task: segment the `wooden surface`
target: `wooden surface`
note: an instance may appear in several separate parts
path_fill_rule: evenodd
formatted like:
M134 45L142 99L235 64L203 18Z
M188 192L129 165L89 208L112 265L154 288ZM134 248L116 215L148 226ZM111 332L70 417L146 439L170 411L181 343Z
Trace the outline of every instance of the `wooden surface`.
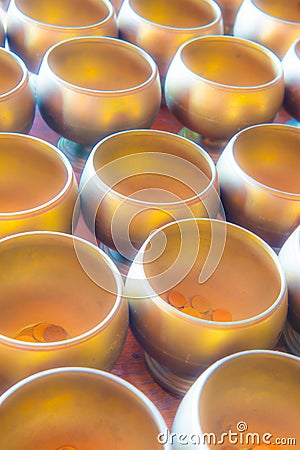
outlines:
M169 428L171 428L175 413L179 405L181 398L166 391L157 384L150 376L145 366L142 349L129 330L123 351L112 372L131 383L147 395L150 400L154 403L161 413L165 420ZM168 111L166 107L162 107L158 116L152 127L154 129L160 129L176 133L183 127ZM30 134L43 139L55 145L56 145L59 136L46 125L37 110L34 124ZM81 219L76 234L89 240L89 233ZM283 111L276 117L276 122L284 122L289 118ZM218 156L217 153L211 155L216 163ZM80 177L80 173L76 173L78 181Z

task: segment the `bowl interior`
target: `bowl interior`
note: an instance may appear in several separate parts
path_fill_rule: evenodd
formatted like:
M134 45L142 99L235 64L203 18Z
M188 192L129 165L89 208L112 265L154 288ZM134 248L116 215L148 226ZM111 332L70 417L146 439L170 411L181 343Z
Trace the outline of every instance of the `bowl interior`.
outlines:
M253 182L257 182L264 186L283 192L300 195L300 179L299 175L300 159L300 154L299 150L300 142L300 134L299 130L284 126L269 125L267 126L260 126L248 129L241 133L234 142L233 147L233 152L235 160L242 171L253 179Z
M218 10L213 4L207 1L199 0L155 0L150 2L146 0L130 0L130 3L133 9L142 17L146 20L155 23L171 27L188 28L198 28L207 25L212 22L215 21L218 16Z
M66 449L82 450L95 449L119 450L162 449L156 438L159 432L159 427L147 405L133 392L113 379L95 374L84 372L65 372L40 377L22 386L6 399L0 407L2 417L0 427L1 432L0 439L1 448L9 448L13 450L32 450L32 448L43 448L43 450Z
M24 75L23 71L21 67L16 60L11 54L4 50L0 50L0 96L7 93L17 86L21 81Z
M109 10L106 4L100 0L87 0L83 1L79 0L15 0L16 6L24 15L37 22L54 26L69 27L79 27L88 26L105 20L109 14Z
M195 74L203 79L216 83L228 86L239 87L252 87L259 86L270 83L279 76L281 70L279 64L265 51L254 43L249 42L238 39L220 37L204 37L198 38L186 44L182 50L182 59L187 68Z
M192 298L197 295L203 299L208 305L206 309L212 312L216 310L224 310L230 313L232 322L253 318L272 306L277 300L280 294L282 281L274 260L261 241L243 229L223 222L205 219L200 219L196 221L190 220L171 224L154 234L145 250L143 263L147 280L153 290L166 300L170 291L174 290L184 295L190 307ZM199 283L199 276L206 268L206 281ZM205 315L201 319L206 320L206 317L211 318Z
M35 208L42 205L54 199L66 186L70 177L70 169L69 172L63 160L58 153L46 143L26 137L18 136L11 134L1 134L0 139L0 214L11 213Z
M95 249L84 242L66 235L43 233L17 235L1 242L0 251L0 299L1 306L0 333L11 338L16 337L21 329L35 324L46 323L63 327L70 337L74 337L86 332L100 324L108 315L116 303L117 294L120 288L116 284L115 275L104 257Z
M117 134L101 142L94 155L93 160L94 169L98 176L103 182L117 193L126 197L130 196L135 199L144 202L149 202L157 204L165 202L176 202L195 197L195 195L204 191L212 181L214 177L213 170L208 158L201 152L197 146L172 134L142 130Z
M116 40L110 40L106 38L100 38L98 39L80 39L67 41L53 48L48 57L48 63L50 68L57 77L70 84L86 89L91 89L99 91L116 91L130 89L139 86L148 81L153 73L153 68L140 50L126 43Z
M209 376L203 386L199 396L199 424L203 432L214 433L219 439L222 432L238 432L237 424L244 421L248 427L242 434L245 440L248 432L248 439L252 439L250 433L258 433L261 439L266 432L272 435L270 439L273 444L276 437L295 437L299 438L299 429L298 425L300 397L299 382L299 362L295 359L286 357L280 353L260 354L256 352L233 358L218 366ZM210 445L210 449L219 449L226 448L226 437L224 445ZM245 448L253 448L259 442L255 441L252 445L245 446ZM294 448L294 446L286 445L281 448Z
M281 0L274 0L271 2L268 0L252 0L252 2L257 8L261 10L265 13L271 16L287 21L296 22L300 22L300 13L299 4L298 0L289 0L289 2L284 2Z

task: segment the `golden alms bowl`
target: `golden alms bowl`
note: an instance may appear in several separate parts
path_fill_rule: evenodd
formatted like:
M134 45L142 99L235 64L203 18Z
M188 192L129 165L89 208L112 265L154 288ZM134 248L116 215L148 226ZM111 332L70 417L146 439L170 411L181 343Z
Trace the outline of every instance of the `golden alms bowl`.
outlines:
M24 63L18 56L4 48L0 48L0 132L7 132L28 133L32 126L35 114L35 101L33 89L29 79L28 71Z
M288 0L288 2L281 0L244 0L241 5L237 13L233 29L233 34L237 36L257 42L265 46L277 54L281 58L283 57L296 38L300 37L300 12L298 0Z
M234 22L235 22L236 15L240 6L243 0L217 0L217 2L221 8L223 18L224 26L224 30L225 34L232 34Z
M156 407L140 390L118 376L95 369L78 367L66 367L40 372L19 382L0 397L0 447L12 450L28 449L59 450L103 449L112 450L171 450L170 444L162 445L158 443L157 437L161 432L165 432L167 428L165 421Z
M145 51L130 43L117 39L105 37L82 37L64 41L53 46L45 55L37 79L37 96L39 108L43 118L50 127L65 138L80 144L91 146L104 137L118 131L134 128L147 128L151 126L159 111L161 100L161 91L158 70L154 61Z
M216 217L220 204L218 183L215 166L210 156L198 145L178 135L159 130L147 130L130 130L114 134L100 141L93 149L84 168L79 186L82 214L89 228L103 245L116 251L129 260L133 259L138 250L152 231L173 220L191 217Z
M232 224L218 220L202 219L189 219L171 223L157 230L147 239L130 267L125 285L125 296L129 299L131 327L135 336L144 349L149 371L160 384L175 392L184 393L205 368L217 360L234 352L259 348L271 348L275 346L282 331L287 313L287 292L285 278L277 256L267 244L255 235L244 229ZM179 295L184 297L182 303L174 302Z
M296 355L300 356L300 273L299 269L300 265L300 224L292 234L291 234L283 245L279 253L279 259L284 271L286 277L288 290L288 301L289 305L287 325L285 331L285 338L289 346Z
M275 117L282 103L284 91L284 84L283 73L280 60L275 54L259 44L231 36L208 36L196 38L183 44L178 50L171 64L166 78L165 89L166 103L170 110L183 125L207 138L214 139L228 139L240 130L254 124L272 121Z
M300 399L299 381L300 359L286 353L258 349L251 351L241 352L225 358L215 363L200 376L183 399L176 413L172 431L173 435L174 450L192 449L231 450L239 449L262 450L273 448L294 450L297 446L300 438L298 422ZM160 442L166 441L167 435L160 435Z
M4 28L3 21L1 13L1 3L0 5L0 47L3 46L4 46L5 40L5 30Z
M300 179L299 175L300 159L300 129L293 126L281 124L263 124L247 128L236 134L230 141L222 153L217 164L217 169L219 177L221 190L221 198L227 220L249 229L261 237L273 247L277 249L281 247L287 238L300 222Z
M284 73L285 89L285 93L283 102L283 106L288 113L299 122L300 120L300 36L291 46L285 55L282 60L282 64Z
M47 142L31 136L14 133L0 133L0 237L25 231L38 230L45 230L60 231L70 233L76 223L78 212L77 202L78 196L78 188L76 179L70 163L67 159L58 149Z
M76 365L110 370L121 352L128 328L128 309L123 297L123 283L120 274L113 263L99 248L80 238L67 234L55 232L27 232L0 239L0 304L1 308L0 329L0 359L5 362L0 369L0 388L4 389L25 377L39 371L62 366Z
M164 80L170 63L179 46L184 42L192 38L209 34L223 34L223 23L221 11L217 3L213 0L124 0L119 11L117 22L121 37L141 47L152 55L158 66L162 81Z
M115 13L111 3L107 0L11 0L7 13L7 39L10 49L17 54L23 59L30 71L37 72L44 54L50 47L56 43L66 39L78 36L108 36L117 37L118 33Z

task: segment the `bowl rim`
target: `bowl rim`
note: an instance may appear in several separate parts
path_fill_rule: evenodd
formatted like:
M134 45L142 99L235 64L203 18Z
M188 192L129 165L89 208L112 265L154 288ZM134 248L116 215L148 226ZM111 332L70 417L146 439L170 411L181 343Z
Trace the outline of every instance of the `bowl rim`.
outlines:
M210 329L234 329L246 327L264 320L272 314L287 298L287 286L285 276L277 255L273 249L261 238L252 232L238 225L217 219L205 218L190 218L186 219L182 219L171 222L157 229L150 234L138 252L132 264L131 269L136 265L139 267L139 278L146 280L146 293L142 298L146 298L151 302L155 303L158 308L178 319L194 324L200 324ZM257 243L271 259L278 274L280 283L278 295L269 307L265 309L260 313L245 319L234 321L225 322L219 321L211 321L188 315L182 312L166 302L159 294L157 294L151 285L147 280L143 266L144 252L148 244L153 237L167 228L184 222L212 222L218 224L225 224L226 227L232 228L235 232L242 233ZM128 281L130 281L130 268L128 276ZM126 280L125 287L125 297L126 295Z
M41 147L47 147L51 153L57 157L62 165L65 169L66 173L65 181L63 186L57 194L47 201L35 207L16 211L8 212L0 211L0 220L5 220L14 219L19 217L23 219L31 216L35 214L39 215L49 210L52 206L60 200L64 199L68 192L72 189L73 185L76 181L74 172L70 162L63 152L49 142L37 137L30 135L20 133L8 132L0 133L0 139L11 139L11 141L16 139L22 141L22 140L30 142L31 141L41 145Z
M0 103L1 105L1 101L5 101L7 97L9 97L15 94L18 90L23 88L23 89L29 86L29 75L28 70L25 64L21 58L16 54L9 50L3 47L0 47L0 54L3 54L18 66L21 70L21 77L17 84L6 92L0 93Z
M211 34L212 35L199 36L186 41L178 48L170 67L171 71L174 63L179 59L180 63L193 79L200 80L206 84L217 87L219 89L247 93L247 91L258 91L266 88L266 87L270 88L278 84L282 84L282 88L284 89L284 79L282 63L278 56L270 49L257 42L236 36ZM227 44L231 44L236 43L247 48L252 49L265 55L268 59L268 63L272 65L274 74L272 79L268 82L257 84L242 86L244 85L232 85L214 81L195 73L189 67L184 64L182 55L184 50L190 45L198 42L203 43L203 41L221 41Z
M123 0L120 11L124 3L124 7L130 7L134 14L139 17L140 20L146 25L150 25L159 29L164 29L168 31L168 33L174 33L179 34L177 33L195 32L201 30L205 31L205 30L210 28L219 23L223 26L223 21L222 12L221 8L217 2L213 0L200 0L203 4L205 3L210 6L212 11L215 15L214 19L208 23L200 26L194 27L180 27L176 26L166 25L156 22L150 20L138 13L132 4L132 0ZM120 16L121 18L122 11Z
M76 92L91 95L103 97L115 95L126 95L138 92L148 85L154 84L156 82L160 83L158 68L156 63L150 54L149 54L144 50L131 42L108 36L79 36L63 40L53 45L45 52L39 71L37 78L37 90L39 90L39 82L41 75L45 76L44 71L48 72L48 77L57 83L58 82L67 88ZM134 86L127 88L110 90L94 89L85 87L69 82L60 76L50 68L49 59L51 55L56 49L61 47L70 43L76 43L76 41L80 43L91 42L108 45L125 48L146 62L150 69L150 73L145 80Z
M98 176L96 178L97 183L101 190L109 191L110 194L122 200L135 205L143 205L160 208L164 207L180 207L183 203L190 204L204 198L215 185L218 181L218 179L216 167L211 157L204 148L184 137L174 133L156 129L134 129L130 130L126 130L114 133L104 138L95 145L90 153L86 167L88 171L92 165L93 175L97 175L97 170L95 170L94 160L96 152L101 151L101 146L108 141L121 138L127 135L140 135L142 136L149 135L153 136L153 139L158 138L161 136L168 137L175 141L182 141L182 143L199 153L199 158L203 158L207 164L210 171L209 183L207 185L200 193L186 199L172 202L155 202L145 201L133 198L129 198L108 185ZM89 179L83 186L79 186L80 193L89 182ZM165 152L166 155L174 155L170 153ZM216 186L215 188L216 193L218 193ZM184 160L186 158L180 157Z
M247 350L236 352L232 354L225 356L211 364L196 380L192 386L187 393L187 395L192 396L192 409L196 408L197 414L191 414L192 425L195 430L201 430L199 409L198 408L201 396L207 382L212 374L219 370L225 364L230 364L232 360L243 358L251 357L255 358L257 355L264 356L268 358L280 359L292 361L299 363L299 359L296 355L290 354L285 352L272 349L250 349L252 350Z
M57 29L61 32L69 32L73 30L75 31L86 30L88 31L98 27L110 22L115 16L115 12L113 6L109 0L97 0L107 8L107 15L100 21L87 25L75 26L71 26L57 25L44 22L37 20L31 17L19 8L17 4L18 0L10 0L11 5L9 5L7 14L9 18L10 12L10 7L13 12L13 14L19 16L22 21L26 20L33 25L36 26L38 25L39 27L52 30L53 29ZM83 3L87 0L85 0L81 3ZM9 26L8 31L9 33Z
M156 427L158 432L164 432L168 427L161 413L154 403L138 388L128 381L110 372L95 368L74 366L68 366L64 367L60 367L46 370L35 373L17 382L0 395L0 409L3 403L24 387L44 377L51 377L52 375L67 374L67 375L74 374L97 376L99 380L103 379L117 385L127 391L134 399L134 401L141 402L145 409L145 413L150 415ZM166 450L171 450L171 446L169 442L162 447Z
M263 129L263 128L272 130L276 132L282 130L299 136L299 143L300 141L300 128L291 125L278 123L264 123L250 126L241 130L233 136L227 144L230 157L234 161L235 167L238 171L241 177L252 185L264 192L269 192L279 197L283 198L287 198L300 201L300 193L294 193L286 191L271 187L264 183L259 181L249 174L244 170L242 168L235 157L235 145L240 137L246 133L250 133L258 129ZM227 151L225 148L223 152Z
M115 300L111 309L102 321L87 331L80 334L74 337L59 341L47 343L21 341L15 338L12 338L2 334L0 334L0 344L22 349L37 351L63 350L81 344L98 335L98 332L106 328L121 308L123 303L124 285L121 274L115 264L104 251L92 243L78 236L56 231L29 231L16 234L10 235L0 239L0 245L7 242L29 238L33 236L63 239L67 241L77 241L80 245L84 245L89 251L101 258L111 271L116 287ZM91 281L95 283L95 281L87 274ZM78 260L84 270L79 257Z
M270 20L270 17L272 21L280 22L278 23L284 24L286 23L290 25L295 25L296 27L300 27L300 22L295 21L281 18L276 16L274 16L266 11L262 8L256 3L260 0L248 0L250 4L262 14L269 20Z

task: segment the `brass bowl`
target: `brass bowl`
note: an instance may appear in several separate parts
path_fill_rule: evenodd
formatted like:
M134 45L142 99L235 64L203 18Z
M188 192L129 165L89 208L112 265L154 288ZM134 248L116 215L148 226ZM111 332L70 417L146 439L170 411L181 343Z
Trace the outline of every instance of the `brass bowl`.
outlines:
M0 5L0 47L3 46L4 46L5 42L5 31L3 23L3 19L1 13L1 3Z
M112 0L109 2L111 2L115 10L116 14L118 14L123 1L124 0Z
M33 89L29 80L29 76L26 66L20 58L4 48L0 48L0 132L9 132L28 133L32 126L35 114L35 101Z
M291 232L296 228L300 221L300 181L299 177L300 155L299 151L300 141L300 128L281 124L262 124L243 130L235 135L227 145L220 157L217 166L221 189L221 197L227 220L231 221L249 229L261 237L276 249L280 248Z
M171 223L156 231L147 239L130 267L125 285L125 296L129 299L131 325L134 335L145 351L149 371L160 384L174 392L184 393L205 368L220 358L239 351L261 348L271 348L275 346L283 329L287 313L287 292L285 278L277 256L265 242L250 232L235 225L217 220L201 219L194 220L190 219ZM185 313L185 309L175 308L168 300L171 291L182 293L188 305L193 305L193 296L200 296L206 303L205 309L196 317ZM217 310L227 311L230 315L230 319L222 320L215 318Z
M159 111L161 100L161 92L159 76L157 67L153 60L146 52L134 45L117 39L105 37L83 37L64 41L54 46L46 53L37 78L37 99L40 111L47 124L55 131L67 139L86 146L91 146L104 137L117 131L135 128L146 128L151 126ZM64 152L64 142L61 147Z
M282 103L284 91L284 84L283 73L280 60L271 52L259 44L231 36L210 36L200 37L187 42L179 48L171 64L166 78L165 89L166 103L170 110L181 123L190 129L210 139L228 139L240 130L254 124L272 121L276 115Z
M0 213L0 237L25 231L38 230L45 230L60 231L70 233L77 221L78 211L77 203L78 189L76 178L69 161L58 149L47 142L31 136L13 133L0 133L0 182L1 190Z
M128 307L122 297L123 287L121 276L112 262L101 250L83 239L67 234L55 232L27 232L0 239L0 299L1 307L0 330L0 357L6 363L0 366L0 388L4 389L25 377L39 371L62 366L76 365L110 370L121 352L128 328Z
M223 34L223 24L221 11L217 3L213 0L124 0L118 15L117 23L121 37L141 47L152 55L158 66L162 82L164 79L170 63L178 47L184 42L192 38L209 34Z
M176 414L172 430L174 446L174 450L191 450L196 448L216 450L246 449L261 450L274 447L292 450L296 448L300 438L298 423L300 398L299 381L300 360L293 356L281 352L258 350L236 353L215 363L200 376L181 402ZM162 434L160 441L165 441L166 437ZM180 440L180 436L185 436L185 440Z
M116 251L128 260L132 260L145 240L152 231L173 220L189 217L216 217L220 205L218 182L214 163L208 154L199 146L178 135L158 130L130 130L111 135L99 142L93 149L84 168L79 187L82 213L88 227L102 244L112 250L110 256Z
M282 64L284 72L285 89L285 93L283 102L283 106L288 113L294 118L298 121L300 121L300 38L293 43L285 55L282 60Z
M42 448L46 450L111 449L118 450L171 450L170 444L160 445L157 440L158 433L163 432L168 428L165 421L156 407L142 392L129 383L114 375L90 368L74 367L66 367L40 372L19 382L0 397L0 413L1 417L0 430L0 447L12 450L35 448Z
M300 35L300 12L298 0L290 0L287 2L280 0L244 0L237 13L233 29L234 35L260 43L275 52L281 59L292 44Z
M300 356L300 274L299 270L300 264L300 224L291 235L286 240L279 253L279 259L284 271L286 277L288 290L288 301L289 305L287 325L285 331L285 338L289 346L296 355Z
M107 0L17 0L11 0L7 12L7 39L10 49L17 54L23 59L30 71L37 73L43 56L48 49L54 44L66 39L79 36L108 36L117 37L118 33L115 13L111 3Z

